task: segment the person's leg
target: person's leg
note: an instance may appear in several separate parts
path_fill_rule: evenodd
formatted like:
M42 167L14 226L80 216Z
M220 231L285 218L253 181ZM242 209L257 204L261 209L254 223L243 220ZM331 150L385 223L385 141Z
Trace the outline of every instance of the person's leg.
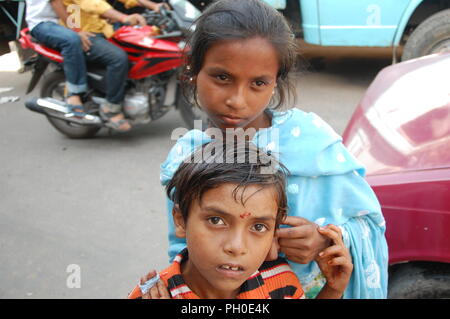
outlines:
M129 66L128 63L128 57L125 51L106 40L102 35L97 35L90 39L92 44L86 58L90 62L97 63L106 67L106 97L107 103L100 107L102 117L108 120L111 127L120 131L128 131L131 127L129 122L125 120L122 111L122 104L125 94L125 89Z
M52 22L43 22L34 27L31 33L32 36L45 45L60 51L64 60L63 67L66 78L66 83L69 94L69 96L67 100L69 104L77 105L81 105L82 103L79 95L87 91L86 62L80 39L77 33L69 29Z
M106 40L103 36L99 35L91 38L92 45L86 57L89 62L97 63L106 67L106 98L108 102L115 104L122 104L125 94L125 87L128 74L129 65L128 64L128 57L125 51Z

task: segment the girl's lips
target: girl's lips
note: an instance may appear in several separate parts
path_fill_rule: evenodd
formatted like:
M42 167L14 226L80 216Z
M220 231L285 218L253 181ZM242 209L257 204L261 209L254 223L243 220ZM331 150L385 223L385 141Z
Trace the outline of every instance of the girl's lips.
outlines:
M244 120L244 119L236 117L233 117L220 115L219 118L226 124L235 126L241 124Z

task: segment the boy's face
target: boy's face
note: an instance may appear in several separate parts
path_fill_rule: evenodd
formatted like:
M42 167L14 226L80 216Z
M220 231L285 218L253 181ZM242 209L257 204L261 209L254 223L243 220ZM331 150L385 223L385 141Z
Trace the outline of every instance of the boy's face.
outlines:
M241 285L259 268L264 261L270 249L274 235L278 207L276 191L274 187L263 188L258 185L250 185L239 189L235 200L232 193L236 186L235 184L223 184L218 187L205 192L201 201L192 203L186 223L184 222L180 212L175 209L174 216L177 237L186 237L189 254L189 258L182 268L183 277L189 287L202 298L235 298Z

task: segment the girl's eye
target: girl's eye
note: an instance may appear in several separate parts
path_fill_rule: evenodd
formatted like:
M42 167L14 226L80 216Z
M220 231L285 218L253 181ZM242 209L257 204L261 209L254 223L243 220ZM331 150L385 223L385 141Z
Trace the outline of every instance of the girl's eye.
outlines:
M260 232L261 233L269 230L267 226L263 224L256 224L252 227L256 232Z
M221 81L226 81L228 80L228 76L227 76L223 74L219 74L221 75L217 75L216 78Z
M224 220L223 222L222 218L218 217L211 217L207 219L210 224L217 225L222 225L224 224Z
M255 80L255 85L258 87L264 86L268 84L266 82L261 80L257 80L256 82Z

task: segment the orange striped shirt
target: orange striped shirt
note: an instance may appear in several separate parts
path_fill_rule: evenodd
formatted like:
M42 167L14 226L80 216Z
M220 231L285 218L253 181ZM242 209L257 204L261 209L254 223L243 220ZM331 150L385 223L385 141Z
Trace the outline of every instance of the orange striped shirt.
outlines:
M285 259L281 257L274 261L265 261L262 265L253 275L242 284L240 291L236 298L239 299L304 299L305 295L298 279ZM188 254L187 249L185 249L175 257L173 264L159 274L169 291L173 299L200 299L186 284L182 276L180 266L182 261L188 258ZM128 299L134 299L141 298L141 292L139 286L136 286L133 291L129 294Z

